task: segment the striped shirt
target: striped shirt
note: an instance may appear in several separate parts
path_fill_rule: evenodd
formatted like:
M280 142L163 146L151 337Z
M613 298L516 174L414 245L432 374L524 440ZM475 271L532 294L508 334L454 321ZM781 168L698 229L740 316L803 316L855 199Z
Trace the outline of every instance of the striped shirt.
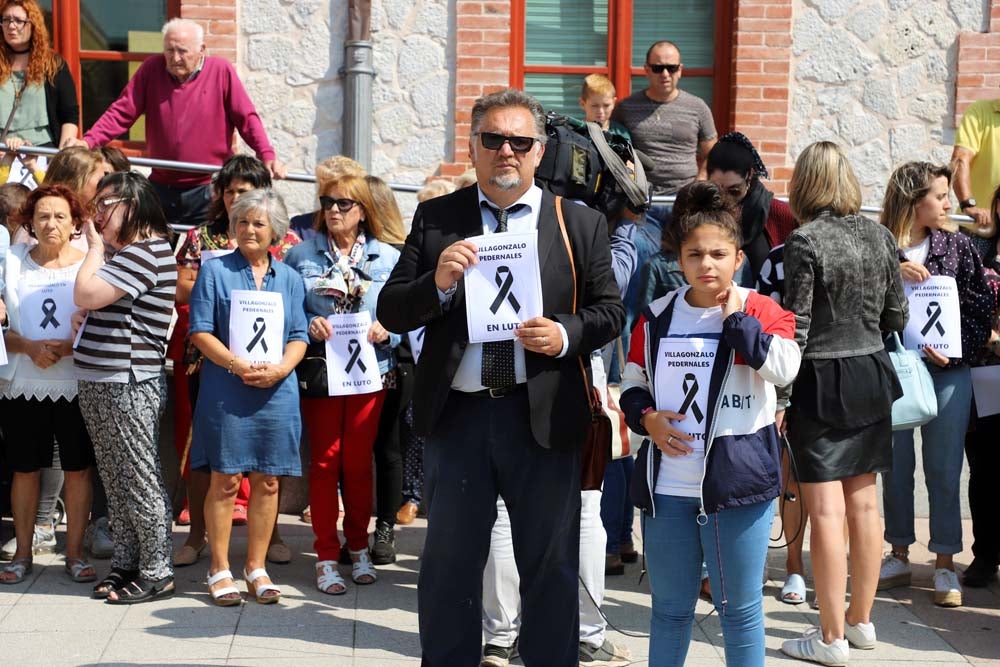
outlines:
M130 381L141 382L158 376L163 370L167 334L172 315L177 278L176 262L170 244L163 238L151 238L128 245L113 256L95 275L124 292L125 296L110 305L89 312L80 341L73 355L78 378L86 380L125 383Z

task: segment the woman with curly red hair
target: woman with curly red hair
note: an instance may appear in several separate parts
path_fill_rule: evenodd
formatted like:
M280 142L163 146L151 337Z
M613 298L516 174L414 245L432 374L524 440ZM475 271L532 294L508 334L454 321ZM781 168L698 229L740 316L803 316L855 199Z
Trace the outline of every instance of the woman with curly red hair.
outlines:
M0 4L0 24L2 24L3 46L0 50L0 123L8 125L5 140L9 148L16 150L23 145L66 147L77 136L79 108L74 81L64 60L52 48L42 11L35 0L7 0Z

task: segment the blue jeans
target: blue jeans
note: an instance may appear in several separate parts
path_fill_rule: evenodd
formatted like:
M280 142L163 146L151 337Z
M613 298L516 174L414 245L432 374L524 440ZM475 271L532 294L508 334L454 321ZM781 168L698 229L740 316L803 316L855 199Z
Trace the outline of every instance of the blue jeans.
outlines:
M635 463L632 456L611 461L607 466L604 478L600 514L607 536L606 553L618 555L622 543L631 543L634 517L634 508L628 492Z
M930 367L938 404L938 417L921 427L923 469L929 497L930 515L930 539L928 547L932 553L945 555L963 552L960 496L965 434L969 420L972 396L971 372L968 367L945 369ZM914 526L914 482L915 460L913 430L897 431L893 434L892 469L883 475L883 497L886 541L893 545L904 546L916 542Z
M645 551L652 593L652 610L649 655L649 667L679 667L684 664L690 642L703 560L707 566L713 597L723 630L726 664L730 667L760 667L764 665L765 641L761 586L773 516L773 502L765 502L729 509L710 515L706 526L699 526L696 520L699 508L699 499L656 494L654 499L656 518L644 516Z

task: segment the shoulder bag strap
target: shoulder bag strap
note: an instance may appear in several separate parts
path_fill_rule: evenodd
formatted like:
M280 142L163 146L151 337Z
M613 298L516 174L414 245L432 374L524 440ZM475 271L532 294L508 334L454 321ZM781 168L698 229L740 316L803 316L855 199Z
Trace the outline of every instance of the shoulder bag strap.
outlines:
M568 235L563 214L562 206L563 198L557 195L555 198L555 205L557 218L562 236L570 262L570 271L573 283L573 293L572 314L575 314L577 310L577 284L574 257ZM596 396L596 392L592 390L585 368L583 364L582 357L578 356L577 359L583 378L585 391L587 395L588 403L593 411L601 409L600 402Z
M23 94L27 85L27 72L25 72L25 81L15 93L14 99L10 113L0 136L0 143L5 143L9 130Z
M606 165L622 188L633 206L641 206L648 202L648 185L641 161L633 154L633 163L635 175L634 181L626 165L621 159L610 147L604 136L604 132L596 122L588 122L587 127L591 138Z

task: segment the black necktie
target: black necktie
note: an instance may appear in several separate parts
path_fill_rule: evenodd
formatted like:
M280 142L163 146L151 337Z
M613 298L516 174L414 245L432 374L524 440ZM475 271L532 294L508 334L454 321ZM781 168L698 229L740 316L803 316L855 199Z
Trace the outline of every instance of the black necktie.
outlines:
M497 389L510 387L516 384L516 378L514 360L514 344L512 340L486 342L482 344L481 382L484 387ZM483 201L482 205L489 209L497 221L497 227L494 233L503 233L507 231L507 223L509 215L524 208L526 204L516 204L507 209L496 208Z

